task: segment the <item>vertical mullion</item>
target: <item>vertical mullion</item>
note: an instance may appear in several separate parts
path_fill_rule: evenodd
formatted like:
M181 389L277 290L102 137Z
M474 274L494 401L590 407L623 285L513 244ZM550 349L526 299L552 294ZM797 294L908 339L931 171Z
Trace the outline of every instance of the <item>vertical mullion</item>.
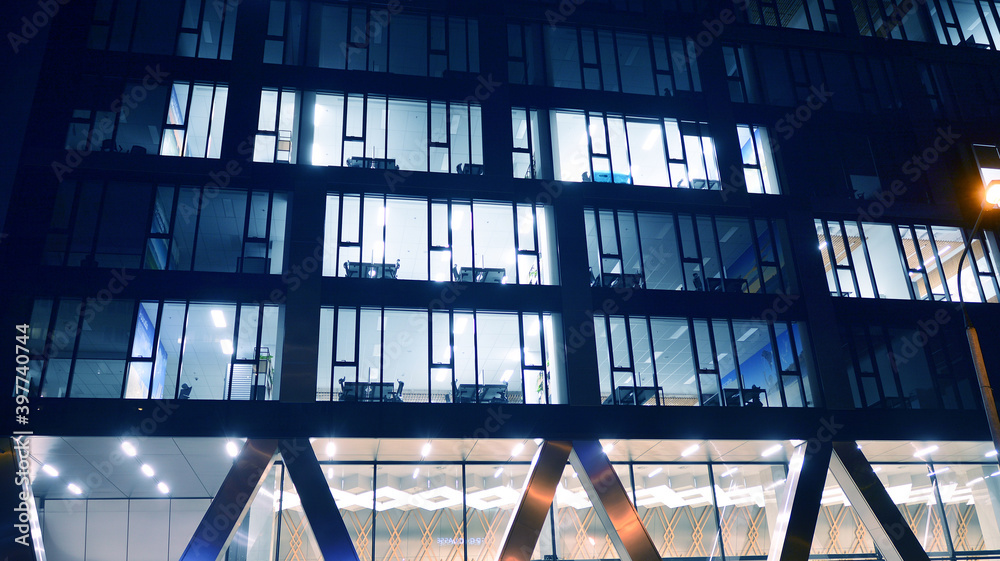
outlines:
M863 222L858 222L859 235L866 262L869 278L872 285L874 295L879 298L878 284L874 270L872 259L867 244L867 237L864 233L863 228Z
M139 311L142 307L142 301L137 299L135 308L131 315L130 334L129 332L126 360L126 366L123 375L123 381L120 391L119 399L125 399L126 386L129 372L134 359L133 354L133 345ZM150 365L155 357L156 343L156 329L159 317L159 312L154 320L154 334L152 347L151 360ZM150 383L147 389L147 394L146 398L149 399L152 391L152 384ZM152 367L150 374L152 378Z
M781 363L780 352L773 323L766 324L767 333L773 349L772 354L777 372L776 374L780 403L780 407L787 407L787 398L784 388L784 379L785 371ZM787 323L785 326L791 348L794 349L794 339ZM796 353L792 352L793 356Z
M451 385L449 391L452 395L451 402L456 404L457 400L457 394L455 390L457 389L457 378L455 356L454 310L448 310L449 346L449 363L451 375Z
M381 384L383 382L385 366L384 364L385 358L385 322L386 310L384 306L379 306L380 320L380 330L379 334L380 342L379 365L379 378L377 383ZM383 401L386 397L382 395L381 385L380 384L378 393L379 397L379 401ZM371 383L370 374L368 378L368 383Z
M250 400L253 401L257 400L256 394L256 390L261 373L259 371L261 355L264 324L264 312L265 306L262 304L258 304L258 318L255 336L255 345L253 353L254 367L254 384L251 388L251 393ZM265 390L267 381L265 377ZM268 367L270 370L270 365L268 362ZM266 394L263 400L266 400Z
M617 386L615 378L615 370L614 347L611 335L610 316L606 314L603 314L606 344L607 348L609 363L609 383L611 390L612 403L615 405L619 404L616 393Z
M198 247L199 244L197 242L200 231L200 226L202 211L205 207L205 205L196 205L196 207L200 206L202 208L196 208L195 220L196 220L194 231L191 241L191 262L189 271L193 271L196 270L196 263ZM195 192L199 195L199 200L203 200L204 187L195 187Z
M234 368L238 359L239 337L241 318L242 305L237 302L235 312L234 330L233 337L233 355L230 356L228 368L229 372L227 377L228 379L224 400L231 400L231 396L233 381Z
M360 351L360 343L361 339L360 335L361 317L364 309L360 306L353 307L355 311L354 326L355 331L354 340L354 345L355 383L359 383L360 381L361 356ZM360 395L358 397L360 400Z
M832 235L829 226L829 221L823 219L821 222L826 244L825 250L831 266L831 270L834 281L834 286L838 297L843 296L843 292L839 276L839 271L834 248Z
M198 17L195 30L196 32L196 47L195 58L200 58L202 41L202 35L204 32L205 20L205 13L207 1L206 0L202 0L198 3L200 4ZM221 0L224 4L232 0ZM221 26L220 28L220 50L221 48Z
M655 349L653 345L654 338L653 337L651 327L651 319L647 316L645 320L647 335L650 345L650 351L651 355L650 360L653 371L653 381L655 401L656 405L665 405L665 403L661 403L660 394L660 386L658 378L658 370L656 364L656 360Z
M186 337L187 332L190 303L189 301L184 301L184 307L183 322L181 338L182 342L178 351L178 370L175 374L175 394L174 399L176 399L179 394L180 386L179 382L181 373L183 370L183 366L184 352L187 341ZM167 303L163 302L161 303L164 305Z
M243 234L241 238L241 249L238 261L239 265L237 272L241 273L245 267L246 248L247 238L249 237L250 221L252 213L252 208L254 191L251 189L246 191L247 195L247 200L245 204ZM265 251L265 258L266 256L266 249Z
M592 135L590 131L590 127L591 113L588 111L584 111L587 138L588 152L588 163L591 182L596 182L596 179L594 175L594 169L593 165L594 153ZM601 115L603 121L603 112Z
M740 367L739 353L731 319L724 320L731 347L733 352L734 368L740 398L738 406L744 407L744 394L745 390L742 378L742 373ZM717 375L719 382L720 391L725 403L725 393L722 382L721 371L721 366L717 355L715 355ZM716 353L716 348L712 350ZM710 326L713 323L709 321Z
M479 403L479 399L480 375L479 371L478 324L478 316L480 312L476 310L472 311L473 326L474 366L475 370L474 375L474 386L476 398L476 403ZM449 310L450 315L454 313L454 310Z
M526 404L526 386L524 373L526 368L524 332L524 320L523 316L524 312L517 312L518 326L520 366L520 371L518 374L522 383L522 404ZM539 327L541 334L541 323Z
M329 374L330 378L330 397L329 401L333 401L334 385L337 381L334 375L335 369L338 362L338 355L339 327L339 313L342 307L338 306L333 306L333 335L331 343L332 349L332 357L330 370Z
M642 248L642 242L640 233L638 212L634 210L630 212L634 221L639 265L640 284L639 288L645 288L645 277L644 260ZM652 338L650 338L650 342L652 342Z

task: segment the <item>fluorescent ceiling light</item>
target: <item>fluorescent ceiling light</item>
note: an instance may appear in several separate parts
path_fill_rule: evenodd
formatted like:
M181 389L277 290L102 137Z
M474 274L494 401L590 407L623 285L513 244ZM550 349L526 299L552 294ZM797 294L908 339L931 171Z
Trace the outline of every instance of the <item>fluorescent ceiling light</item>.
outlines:
M220 342L221 350L224 355L232 355L234 350L232 340L226 339L222 339Z
M412 475L412 479L416 479L418 477L419 473L419 468L415 468L413 473Z
M215 309L211 311L211 316L213 320L215 326L219 328L223 328L227 326L224 314L221 310Z
M925 448L914 453L914 457L920 458L936 451L940 448L936 445L932 445L932 446Z
M234 457L238 456L239 450L235 442L229 440L226 444L225 449L229 456Z
M681 452L681 456L684 457L691 456L689 455L693 454L699 450L699 446L698 444L694 444L687 448L683 451Z
M738 339L739 342L743 342L745 341L759 330L755 327L750 329L745 333Z
M463 334L466 328L468 321L468 316L461 316L454 319L454 332L456 335Z
M966 487L971 486L983 481L984 481L984 477L978 477L974 479L968 482L967 481Z
M985 457L994 457L998 455L998 451L995 449L990 451L985 454Z
M53 477L58 477L59 471L51 465L46 464L42 466L42 470L47 474Z
M738 468L734 467L726 471L721 474L722 477L728 477L733 475L738 472Z
M764 450L761 455L764 457L770 456L782 450L783 446L780 444L776 444Z
M543 442L543 439L539 438L537 438L532 441L535 443L535 444L540 446Z
M159 482L157 486L158 490L163 494L168 494L170 490L166 483L162 482Z
M726 243L736 232L737 234L737 229L735 226L730 228L727 232L720 240L721 243Z
M80 487L73 483L69 483L67 487L70 492L76 495L80 495L83 491Z
M327 456L331 458L335 455L336 451L336 446L334 442L331 441L327 443L325 450Z
M509 382L510 379L513 373L513 370L507 368L501 378L501 382L505 383Z
M820 245L819 243L818 249L821 250L825 249L827 246L828 245L826 241L823 241Z
M132 457L136 456L137 451L133 444L128 441L123 441L121 445L122 450L129 456Z
M421 456L424 457L428 456L431 451L431 444L430 442L426 442L423 446L421 452Z
M669 337L669 339L674 340L678 339L680 337L685 333L687 332L687 326L683 326L679 328Z
M609 454L613 449L614 445L610 443L603 445L602 449L605 454Z
M512 456L516 456L520 454L523 450L524 449L524 445L523 443L519 443L513 448L512 452Z
M662 467L658 467L647 475L648 478L651 478L657 475L662 472Z
M695 382L695 376L692 375L689 379L684 382L684 385L689 385Z
M150 465L144 463L141 467L141 471L148 477L153 477L155 473L153 469Z
M495 478L499 478L503 471L503 467L498 467L493 476Z

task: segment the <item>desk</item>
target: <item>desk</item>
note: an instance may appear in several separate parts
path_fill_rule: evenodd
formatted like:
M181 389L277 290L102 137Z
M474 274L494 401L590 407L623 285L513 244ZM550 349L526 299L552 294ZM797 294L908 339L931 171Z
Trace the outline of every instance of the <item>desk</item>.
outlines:
M461 384L453 389L453 401L456 403L508 403L507 390L507 384L482 384L477 386L476 384Z
M644 288L644 283L641 274L637 273L630 274L612 273L606 273L601 276L601 285L607 287L615 287L624 286L630 288Z
M480 164L458 164L456 167L456 172L459 174L480 175L484 175L484 166Z
M395 163L395 159L387 158L353 157L352 157L347 160L347 167L355 168L378 169L398 170L399 166Z
M396 279L400 263L398 259L395 264L388 263L384 264L380 263L352 262L349 261L344 263L346 277L351 278L383 278Z
M375 402L384 401L402 401L401 397L395 391L395 384L391 382L351 382L341 381L341 391L339 395L339 401L346 401Z
M632 181L632 177L628 174L614 173L613 175L609 172L595 172L592 180L589 172L584 172L581 179L585 182L598 182L613 183L630 184Z
M738 388L723 388L722 393L724 397L725 401L724 405L731 407L762 407L766 404L761 400L761 395L766 393L764 389L757 386L753 386L750 388L744 388L742 391ZM702 396L702 405L713 406L723 405L718 402L719 397L718 393Z
M467 282L492 283L498 284L503 282L504 277L506 277L506 268L493 268L483 267L479 268L463 267L462 268L456 267L454 272L456 281Z
M722 279L718 278L708 278L706 281L707 289L710 291L736 292L741 293L748 292L748 283L745 279L739 278Z
M624 405L642 405L657 395L659 388L652 386L641 386L635 387L631 386L617 387L614 392L603 401L601 405L611 405L615 404Z
M721 189L721 183L717 180L695 179L690 181L691 188L696 189L719 190Z

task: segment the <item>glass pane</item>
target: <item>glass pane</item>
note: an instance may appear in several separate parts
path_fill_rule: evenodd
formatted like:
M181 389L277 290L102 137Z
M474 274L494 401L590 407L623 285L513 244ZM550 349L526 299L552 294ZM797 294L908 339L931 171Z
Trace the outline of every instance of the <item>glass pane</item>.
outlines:
M219 400L228 398L229 388L230 361L233 353L233 334L236 310L235 305L206 304L192 304L189 308L186 331L183 349L184 359L181 369L181 382L191 387L190 398Z
M717 465L712 467L716 485L717 503L722 526L729 530L722 532L724 547L728 558L745 559L768 555L774 522L779 516L778 505L783 497L785 484L785 467L781 465L743 465L737 466Z
M706 465L650 465L638 464L633 466L636 509L662 558L692 557L706 559L719 559L721 555L713 497L713 490Z
M687 321L682 319L650 318L650 325L657 378L662 392L661 403L665 405L681 405L690 406L699 405L696 371Z

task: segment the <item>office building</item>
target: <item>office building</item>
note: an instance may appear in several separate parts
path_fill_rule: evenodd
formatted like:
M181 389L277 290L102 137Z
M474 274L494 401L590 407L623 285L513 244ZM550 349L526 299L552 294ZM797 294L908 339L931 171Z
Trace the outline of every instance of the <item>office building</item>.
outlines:
M6 278L2 328L13 337L10 432L5 471L27 462L36 528L49 560L296 559L441 560L681 558L714 559L1000 559L1000 473L965 326L965 309L978 330L986 372L1000 373L998 222L983 188L1000 177L1000 3L995 0L764 0L358 1L326 0L42 0L8 21L11 50L44 49L24 128L0 249Z

